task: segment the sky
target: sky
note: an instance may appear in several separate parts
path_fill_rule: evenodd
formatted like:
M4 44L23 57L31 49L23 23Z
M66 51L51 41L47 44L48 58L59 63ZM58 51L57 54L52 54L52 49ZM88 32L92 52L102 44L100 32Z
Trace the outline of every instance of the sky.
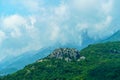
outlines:
M56 45L54 44L60 43L61 45L65 45L70 43L75 44L82 46L82 45L84 41L83 40L85 36L81 36L85 33L92 39L96 40L103 39L113 34L120 29L120 18L119 20L120 14L120 9L119 11L120 5L120 1L118 0L0 0L0 61L1 61L10 57L17 56L18 56L28 51L32 51L41 49L46 47Z

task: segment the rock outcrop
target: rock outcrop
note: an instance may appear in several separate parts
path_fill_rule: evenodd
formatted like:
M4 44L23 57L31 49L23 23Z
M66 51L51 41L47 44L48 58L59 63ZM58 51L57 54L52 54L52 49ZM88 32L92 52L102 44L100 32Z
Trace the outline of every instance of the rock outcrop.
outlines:
M80 58L80 54L79 51L73 48L58 48L60 49L56 49L46 58L52 58L59 59L63 60L68 61L78 60Z

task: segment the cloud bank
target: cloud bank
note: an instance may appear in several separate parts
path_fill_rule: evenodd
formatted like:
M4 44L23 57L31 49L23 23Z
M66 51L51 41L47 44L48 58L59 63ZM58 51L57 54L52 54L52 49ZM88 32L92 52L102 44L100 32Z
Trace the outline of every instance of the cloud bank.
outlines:
M9 56L17 56L23 53L28 51L37 50L45 47L52 46L58 43L62 45L71 44L82 46L83 43L84 45L84 40L85 36L82 35L87 32L87 36L92 39L95 40L103 39L108 36L112 34L116 31L120 29L119 24L120 23L115 23L117 18L118 22L119 21L117 17L115 17L120 15L118 14L116 15L115 13L120 13L116 10L114 9L119 6L115 6L115 4L120 1L108 0L80 0L51 0L51 3L47 0L2 0L2 4L1 7L4 8L4 7L7 3L6 10L1 10L0 21L1 22L0 27L0 51L1 49L0 56L1 60L6 58ZM8 10L11 9L11 11Z

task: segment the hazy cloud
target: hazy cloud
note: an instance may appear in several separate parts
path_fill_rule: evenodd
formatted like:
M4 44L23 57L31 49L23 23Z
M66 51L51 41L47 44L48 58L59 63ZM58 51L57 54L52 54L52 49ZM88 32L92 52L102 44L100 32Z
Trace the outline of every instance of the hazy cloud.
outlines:
M56 5L52 6L52 5L47 6L49 5L43 0L22 0L14 1L16 0L12 0L8 2L15 7L16 5L16 10L18 9L17 13L6 16L1 15L2 19L0 21L1 21L0 34L0 43L2 43L1 52L0 54L3 54L18 55L27 51L33 50L37 50L45 47L55 45L56 43L60 43L61 45L65 45L70 43L73 44L81 46L82 45L84 41L82 40L86 37L82 35L87 32L89 37L92 39L97 40L105 38L105 37L110 35L116 30L111 30L111 24L114 25L112 22L114 20L114 16L112 14L114 5L114 1L112 0L85 0L62 0ZM27 15L23 14L23 12L27 14ZM13 44L13 46L9 45ZM51 4L53 3L48 3Z

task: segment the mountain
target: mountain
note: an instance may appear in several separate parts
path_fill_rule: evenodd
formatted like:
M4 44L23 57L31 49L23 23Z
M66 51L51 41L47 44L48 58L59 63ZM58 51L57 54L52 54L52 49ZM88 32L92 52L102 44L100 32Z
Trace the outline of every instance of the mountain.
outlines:
M60 47L64 48L68 47L66 48L75 48L79 50L83 49L85 47L89 44L95 43L98 41L94 41L96 40L90 38L88 35L87 31L83 31L85 32L81 35L84 36L83 41L81 44L78 44L78 42L75 42L75 41L71 43L68 43L64 44L64 45L58 42L54 44L54 46L47 47L39 50L34 51L30 51L23 53L20 55L16 57L12 57L14 56L8 58L1 62L0 63L0 67L1 65L0 70L0 75L6 75L14 72L21 69L27 65L33 63L37 60L42 58L48 56L50 52L56 48Z
M10 74L6 76L1 77L1 79L0 80L37 80L120 80L120 46L120 42L109 42L105 43L102 43L90 45L80 51L77 50L73 48L59 48L54 50L51 54L46 57L42 59L37 60L36 62L27 66L23 69L16 72L17 73Z
M45 48L35 51L31 51L23 53L23 54L16 57L12 57L1 62L0 63L0 67L1 65L0 70L0 75L5 75L13 73L23 68L27 65L33 63L37 60L47 56L51 53L49 52L52 52L56 47L57 49L57 46L65 48L65 47L72 48L74 47L78 49L82 49L81 48L79 45L73 44L68 43L68 44L65 45L57 44L54 46Z
M47 47L49 48L44 48L37 51L32 51L24 53L21 55L7 60L2 63L0 63L0 67L1 65L0 70L0 75L6 75L17 71L18 70L22 69L23 68L27 65L33 63L37 60L41 58L45 57L54 49L51 47Z
M120 30L118 31L111 36L104 40L104 42L111 41L120 41Z
M78 60L80 57L79 51L73 48L69 49L71 48L60 48L55 50L51 53L53 54L51 54L46 58L51 59L59 59L67 61L67 62L75 60Z

